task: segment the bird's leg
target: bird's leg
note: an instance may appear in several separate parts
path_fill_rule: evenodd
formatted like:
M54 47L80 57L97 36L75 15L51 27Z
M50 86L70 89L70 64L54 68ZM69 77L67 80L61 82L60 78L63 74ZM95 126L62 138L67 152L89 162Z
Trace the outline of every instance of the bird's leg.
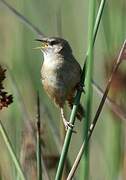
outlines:
M67 121L65 117L63 108L60 108L61 112L61 116L66 130L69 128L73 128L74 126L74 125Z

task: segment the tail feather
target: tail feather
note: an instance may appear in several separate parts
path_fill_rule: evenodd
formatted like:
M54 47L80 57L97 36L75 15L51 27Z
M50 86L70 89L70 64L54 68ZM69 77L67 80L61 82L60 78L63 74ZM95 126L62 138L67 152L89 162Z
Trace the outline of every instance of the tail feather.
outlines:
M77 112L76 117L81 121L84 116L84 109L81 104L79 104L77 110ZM73 98L69 98L71 99L68 99L68 104L71 109L72 109L73 105Z

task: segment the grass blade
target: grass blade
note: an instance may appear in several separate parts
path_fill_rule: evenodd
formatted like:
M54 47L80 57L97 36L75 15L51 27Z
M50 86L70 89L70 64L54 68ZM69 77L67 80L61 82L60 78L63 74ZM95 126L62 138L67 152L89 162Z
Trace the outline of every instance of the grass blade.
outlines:
M0 132L3 138L8 150L13 161L18 173L19 173L20 177L21 180L26 180L24 175L20 164L17 158L11 143L4 127L4 125L3 127L1 120L0 122Z

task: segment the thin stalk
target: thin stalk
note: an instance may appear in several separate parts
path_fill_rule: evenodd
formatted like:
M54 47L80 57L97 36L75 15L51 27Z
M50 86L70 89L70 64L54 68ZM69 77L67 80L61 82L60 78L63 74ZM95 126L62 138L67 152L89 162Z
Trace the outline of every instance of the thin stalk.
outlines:
M98 29L101 19L103 12L105 6L106 0L101 0L99 8L96 19L94 28L93 37L93 45L94 45L96 38L98 30Z
M116 104L117 103L108 96L107 97L105 102L106 104L117 117L121 120L125 122L126 122L126 113L122 108L120 105ZM102 97L104 93L104 92L94 80L92 83L94 89L100 97Z
M20 164L20 163L17 158L11 143L8 136L6 131L0 119L0 132L3 138L9 152L13 162L14 162L15 168L16 166L17 171L19 174L21 180L26 180Z
M95 13L96 1L94 0L93 1L89 1L89 15L88 32L88 54L86 64L86 71L85 88L85 93L86 91L85 100L85 114L84 131L84 138L87 139L88 137L88 131L91 119L92 98L93 90L91 83L92 78L93 74L93 49L94 45L93 38L93 32L95 20ZM88 144L87 144L85 152L83 159L83 165L82 163L83 170L82 168L83 173L82 177L84 180L88 180L89 178L89 148Z
M56 12L56 16L57 28L57 32L60 37L62 37L62 15L61 11L62 5L62 0L59 4L58 11ZM60 141L63 146L63 144L66 132L63 124L61 120L60 122L60 126L59 130L60 134ZM65 163L63 172L62 176L62 180L66 180L67 174L67 170L69 173L68 167L67 169L67 165L68 161L65 162L67 163ZM66 109L65 110L66 112Z
M41 149L41 129L40 114L40 104L39 93L37 93L37 178L38 180L42 180L42 169L41 154L42 154Z
M58 168L56 174L55 180L60 180L62 175L64 164L66 159L69 146L72 134L72 130L70 127L67 131L62 150L59 163ZM96 37L100 22L102 13L103 13L103 8L105 4L105 0L102 0L98 11L98 16L96 18L95 24L94 28L95 27L93 35L93 46L96 39ZM76 95L73 107L70 118L70 123L73 124L74 124L75 120L75 116L76 116L77 109L80 99L82 91L79 91L78 89L77 95ZM85 67L86 67L84 63L81 79L81 84L84 84L85 74ZM86 61L88 55L86 55L85 60ZM101 7L102 5L102 9Z
M84 141L75 160L71 170L67 178L67 180L71 180L74 175L74 174L76 171L83 154L84 153L89 142L90 138L92 134L96 124L98 120L99 116L101 112L106 99L111 85L114 78L114 76L118 69L121 62L124 57L126 48L126 39L125 42L124 42L118 57L117 61L116 61L114 66L110 77L107 84L105 91L99 106L92 123L91 123L90 127L88 131L88 135L87 139L84 139Z
M100 23L103 12L105 6L106 0L101 0L101 3L100 3L98 11L95 22L93 34L93 47L96 39L96 38ZM86 62L88 55L88 51L87 51L84 63L82 74L81 78L81 82L83 85L85 78L85 72L86 66Z
M67 131L66 138L65 136L64 144L62 149L62 153L61 154L59 163L56 175L55 180L60 180L62 176L63 169L67 154L71 138L72 134L72 130L70 127ZM74 103L73 108L73 109L71 113L70 119L70 123L74 124L75 120L75 117L77 109L77 104L75 105ZM81 91L76 98L76 100L77 100L79 101L81 93Z

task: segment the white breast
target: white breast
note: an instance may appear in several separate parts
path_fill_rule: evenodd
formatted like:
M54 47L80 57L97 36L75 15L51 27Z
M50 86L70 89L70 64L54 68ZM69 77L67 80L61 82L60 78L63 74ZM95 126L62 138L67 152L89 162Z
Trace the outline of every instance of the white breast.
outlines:
M59 68L62 63L62 61L61 58L59 62L58 54L53 54L55 53L51 54L53 53L44 53L44 59L43 66L44 66L48 69L59 69Z

